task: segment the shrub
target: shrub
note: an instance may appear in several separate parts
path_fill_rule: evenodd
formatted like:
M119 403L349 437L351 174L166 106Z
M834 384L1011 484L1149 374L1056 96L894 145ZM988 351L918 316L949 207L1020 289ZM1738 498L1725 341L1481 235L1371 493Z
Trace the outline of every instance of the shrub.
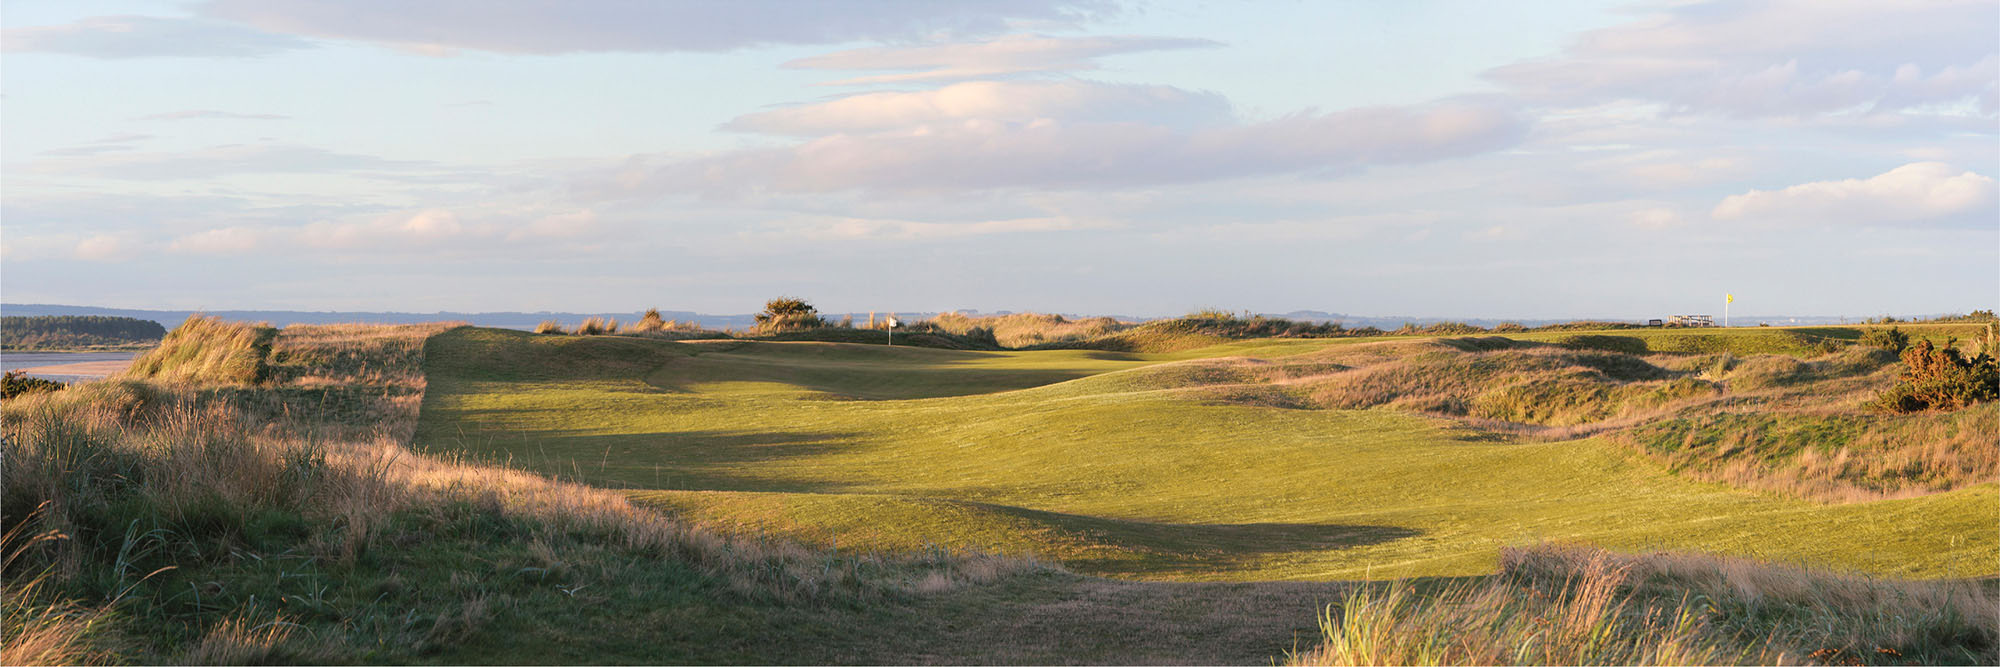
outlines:
M544 320L534 329L534 333L539 334L549 334L560 335L565 333L563 327L556 320Z
M1952 346L1953 340L1942 347L1934 346L1927 340L1920 340L1903 351L1902 358L1905 368L1901 376L1901 383L1880 395L1875 403L1878 408L1893 412L1906 413L1930 410L1952 410L2000 398L2000 365L1990 354L1982 353L1969 359Z
M25 376L21 371L6 371L0 387L0 398L12 398L19 395L42 391L50 391L62 389L66 384L42 378Z
M1552 324L1536 327L1532 330L1539 331L1566 331L1612 329L1627 329L1644 328L1643 325L1627 322L1594 321L1588 320L1579 320L1563 323Z
M1810 345L1809 348L1812 353L1816 355L1825 355L1839 352L1849 347L1849 343L1833 338L1821 338ZM1891 350L1893 352L1900 350Z
M1473 335L1485 333L1485 329L1475 325L1457 322L1440 322L1423 327L1422 332L1426 334L1458 336Z
M802 299L794 297L781 297L768 301L763 311L755 315L756 329L769 333L800 329L820 328L826 326L825 322L818 314L816 308Z
M963 335L968 339L977 344L995 347L1001 347L993 329L989 327L972 327Z
M1887 329L1872 329L1864 333L1859 340L1859 344L1900 353L1909 345L1909 335L1895 327L1891 327Z

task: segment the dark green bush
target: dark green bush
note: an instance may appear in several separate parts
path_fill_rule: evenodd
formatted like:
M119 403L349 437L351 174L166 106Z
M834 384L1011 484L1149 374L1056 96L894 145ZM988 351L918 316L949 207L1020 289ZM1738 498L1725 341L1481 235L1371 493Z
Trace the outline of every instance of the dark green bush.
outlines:
M826 323L818 314L816 308L802 299L794 297L781 297L768 301L763 311L755 315L757 329L764 332L774 332L825 327Z
M35 392L59 390L65 387L64 383L41 378L25 376L21 371L8 371L4 373L4 380L0 380L0 398L12 398L18 395Z
M1864 333L1859 340L1859 344L1900 353L1909 345L1909 335L1894 326L1887 329L1872 329Z
M1934 346L1927 340L1920 340L1903 351L1902 358L1905 368L1901 377L1902 383L1879 395L1876 406L1887 411L1905 413L1932 410L1952 410L2000 398L2000 364L1991 355L1984 353L1968 358L1952 346L1952 341L1941 347Z

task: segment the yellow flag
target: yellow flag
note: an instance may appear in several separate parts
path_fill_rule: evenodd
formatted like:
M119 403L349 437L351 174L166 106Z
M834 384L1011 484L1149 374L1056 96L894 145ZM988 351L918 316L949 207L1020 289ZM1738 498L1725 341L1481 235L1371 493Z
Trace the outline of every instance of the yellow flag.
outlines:
M1733 294L1726 294L1726 303L1733 303L1734 299Z

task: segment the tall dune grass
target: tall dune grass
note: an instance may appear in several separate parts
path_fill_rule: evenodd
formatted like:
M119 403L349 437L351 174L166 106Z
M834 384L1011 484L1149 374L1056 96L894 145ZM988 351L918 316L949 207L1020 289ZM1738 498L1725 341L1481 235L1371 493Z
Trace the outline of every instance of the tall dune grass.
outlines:
M1321 644L1290 656L1292 665L1599 664L1787 664L1805 661L1832 664L1995 664L2000 655L1994 593L1969 582L1922 582L1879 580L1701 555L1677 554L1624 555L1588 548L1545 545L1502 550L1501 574L1484 580L1427 586L1401 581L1382 587L1359 587L1321 617Z
M940 314L922 323L940 331L962 336L971 336L977 329L989 332L997 345L1009 348L1021 348L1045 344L1076 343L1108 335L1133 326L1108 317L1071 319L1055 314L1023 313L987 316L969 316L953 312ZM872 313L869 327L874 328Z
M619 331L619 324L617 320L597 317L588 317L574 329L574 335L603 335L614 334Z
M227 322L215 317L195 314L167 334L158 347L136 358L123 377L175 383L253 385L265 382L269 370L265 360L278 331L267 324Z

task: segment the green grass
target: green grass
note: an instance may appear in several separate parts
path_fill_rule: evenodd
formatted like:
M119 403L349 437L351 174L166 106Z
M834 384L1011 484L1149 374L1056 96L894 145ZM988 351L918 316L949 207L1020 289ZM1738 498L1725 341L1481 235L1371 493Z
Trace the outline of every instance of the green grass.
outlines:
M1279 357L1384 339L1256 339L1156 355L1078 350L976 352L815 343L671 342L632 339L547 337L497 330L461 329L432 338L427 351L429 386L416 441L422 449L456 451L608 487L630 489L634 498L702 521L827 540L846 550L906 550L922 544L1046 555L1084 573L1136 579L1210 581L1371 579L1491 573L1498 547L1558 539L1616 548L1698 550L1904 577L1993 576L2000 488L1991 483L1919 498L1836 505L1785 499L1677 477L1603 438L1538 443L1477 431L1445 420L1382 410L1301 410L1217 404L1171 388L1191 368L1158 363L1225 356ZM1607 331L1642 338L1650 350L1744 353L1803 349L1807 337L1784 329ZM1516 335L1536 341L1575 333Z
M1632 442L1527 440L1452 421L1376 407L1367 411L1257 408L1342 369L1415 356L1514 371L1520 364L1599 366L1611 377L1703 373L1720 354L1650 359L1662 367L1609 364L1612 355L1466 339L1374 343L1381 339L1238 341L1153 355L1082 350L995 353L804 343L553 336L443 327L288 327L258 359L267 377L256 385L187 371L211 366L208 355L187 355L160 369L187 382L108 381L10 400L4 404L5 493L0 492L6 663L1270 663L1322 643L1316 615L1354 612L1355 593L1394 589L1464 609L1458 620L1495 618L1483 604L1530 611L1562 586L1518 586L1525 574L1499 547L1555 539L1639 550L1663 546L1916 577L1991 574L1995 485L1988 483L1899 501L1824 505L1758 495L1667 474ZM1991 663L1991 595L1962 595L1966 582L1854 581L1675 554L1632 556L1662 576L1625 593L1687 607L1714 626L1743 636L1713 637L1730 654L1770 636L1787 656L1838 648L1830 655L1893 662L1878 647L1899 648L1914 660ZM1761 394L1724 393L1718 400L1789 401L1828 380L1867 385L1840 369L1862 360L1852 353L1791 362L1763 356L1721 371L1721 385L1756 377ZM615 489L578 486L400 446L461 451ZM1527 613L1493 629L1497 651L1542 645ZM240 330L207 322L186 343L231 350ZM955 550L1038 554L1086 575ZM1392 613L1378 627L1401 622L1457 633L1449 619ZM1406 574L1502 575L1428 577L1407 585L1355 581ZM1820 429L1865 449L1876 431ZM1990 413L1968 413L1954 428L1991 431ZM1571 581L1562 566L1530 568L1549 584ZM1454 591L1497 590L1501 598L1456 601Z

